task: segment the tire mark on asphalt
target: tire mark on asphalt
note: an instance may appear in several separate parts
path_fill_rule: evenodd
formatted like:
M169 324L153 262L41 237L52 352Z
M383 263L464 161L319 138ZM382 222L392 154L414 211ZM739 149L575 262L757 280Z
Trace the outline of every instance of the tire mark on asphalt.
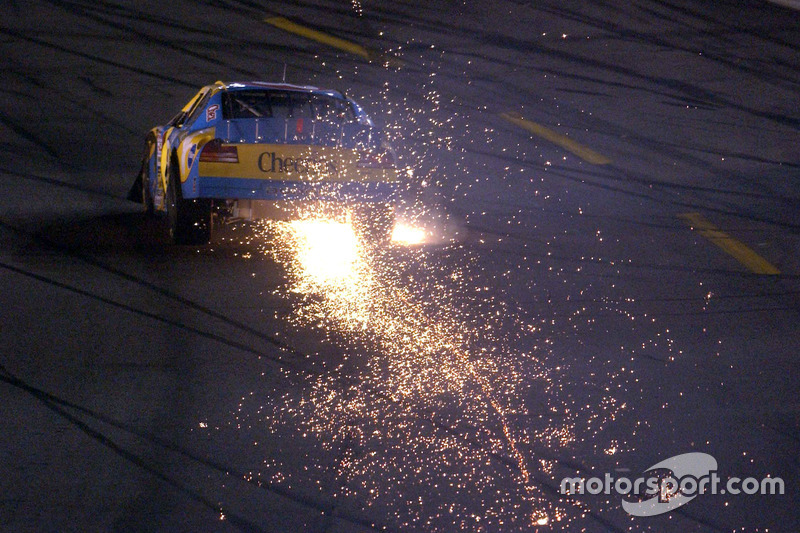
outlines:
M800 163L783 160L770 159L739 152L735 152L719 149L716 150L706 149L696 146L686 146L665 142L664 145L681 150L688 150L706 154L728 158L733 158L769 165L773 165L790 169L800 169ZM798 201L800 198L786 197L778 194L777 197L784 201ZM762 195L765 197L774 197L771 195Z
M7 28L0 28L0 34L6 35L13 38L67 54L85 59L94 62L162 81L166 81L184 87L190 87L196 90L197 84L173 76L157 73L88 53L74 50L64 46L33 37L21 32Z
M272 493L319 512L324 516L330 516L336 509L336 517L357 525L370 529L380 531L391 531L388 527L381 525L376 525L374 521L369 521L337 509L333 504L320 502L304 495L295 493L278 486L269 486L262 482L252 480L242 471L207 457L203 457L173 442L168 441L158 435L140 429L103 414L54 395L27 383L12 374L0 363L0 380L18 388L30 394L40 400L62 408L67 408L78 412L85 416L128 433L186 458L193 462L227 476L249 484L268 492ZM212 510L220 512L218 504Z
M21 125L0 110L0 124L4 125L19 137L30 142L54 160L63 167L67 168L70 166L63 162L60 155L56 149L40 136Z
M289 367L301 376L319 375L319 372L287 360L269 355L242 343L225 338L217 334L201 330L172 319L119 302L3 262L0 262L0 268L35 280L100 302L180 329L273 362L283 367ZM358 384L364 385L363 390L373 396L399 406L414 414L418 421L429 424L435 429L460 440L472 448L481 451L512 470L518 470L519 466L514 459L486 448L484 444L460 432L457 428L437 421L434 414L428 414L421 412L410 402L397 398L392 394L376 388L357 378L345 376L343 381L349 385ZM537 483L536 487L551 495L560 495L557 487L550 478L535 474L530 477ZM591 469L573 461L559 457L542 449L538 449L536 453L571 469L579 467L586 471ZM588 510L578 502L567 502L575 505L594 519L616 533L622 533L622 529L618 528L600 515ZM296 500L297 496L275 487L262 487L259 483L258 486ZM232 470L226 466L221 466L207 460L202 460L206 465L229 474ZM375 523L352 518L338 510L336 516L364 525ZM13 226L0 222L1 226L14 230ZM182 451L175 445L169 445L175 451ZM66 417L71 421L75 418Z
M650 191L656 189L671 191L682 191L751 198L761 200L773 200L783 204L788 208L795 209L800 203L800 199L783 195L696 185L690 185L657 180L641 176L615 165L609 165L607 171L591 168L575 168L555 166L545 166L508 153L502 154L488 150L468 148L464 152L494 159L507 163L514 163L526 168L546 171L547 175L552 175L587 184L601 186L606 189L639 198L645 198L657 203L664 203L664 198ZM800 229L800 225L764 217L752 216L735 212L723 211L741 217L795 229ZM643 186L643 193L588 180L589 178L597 178L608 182L633 183ZM698 204L688 204L685 200L665 202L684 207L690 205L701 206Z
M513 163L525 168L545 171L546 175L565 179L573 182L623 194L635 198L645 199L659 205L670 205L684 209L698 209L747 220L769 224L796 232L800 231L800 224L778 218L743 212L735 207L714 206L702 201L699 195L726 195L732 197L743 196L761 200L776 200L786 205L787 209L780 213L791 214L800 206L800 199L778 195L680 184L660 181L642 177L623 168L612 165L612 169L607 172L590 169L578 169L566 167L551 166L545 167L540 164L528 161L521 157L512 155L502 155L491 151L468 148L465 152L496 159L506 163ZM623 184L630 183L640 187L635 190L613 185L608 182ZM699 196L694 200L681 198L681 191L692 193ZM671 193L669 198L656 194L655 189Z
M662 37L664 30L657 33L650 34L634 30L624 26L617 22L598 17L589 16L561 6L554 8L544 6L540 3L521 2L520 4L536 10L545 12L609 32L621 39L645 43L650 45L687 53L693 55L697 55L697 49L674 41ZM798 84L800 80L782 73L778 74L769 74L760 69L750 67L734 59L730 59L703 46L702 58L725 66L733 70L738 70L766 83L777 85L794 92L800 91ZM719 22L702 19L716 24ZM603 2L597 2L603 5L608 5Z
M129 34L140 38L141 42L146 42L155 43L165 48L170 49L195 58L208 62L217 66L223 66L247 76L258 77L258 74L252 71L233 67L231 65L212 56L197 52L187 47L176 44L171 40L163 38L137 30L131 25L113 21L96 14L92 14L88 8L67 0L45 0L58 8L62 9L79 17L94 21L113 29L123 30Z
M65 108L72 106L76 106L84 111L101 119L107 123L132 134L138 133L129 128L127 124L95 109L91 106L67 91L62 86L55 89L48 88L48 85L35 76L27 74L15 68L2 71L18 78L35 89L46 91L49 96L55 96L65 101ZM93 91L103 96L109 97L113 97L113 93L94 84L93 80L87 76L77 78L85 82ZM20 92L21 95L38 100L37 96L26 92ZM3 92L16 92L7 90Z
M784 116L780 114L753 108L718 95L695 84L661 76L645 74L637 71L632 68L615 64L602 60L582 56L578 54L546 46L532 41L524 40L496 33L487 33L478 37L481 43L500 46L510 50L530 52L550 57L586 67L599 69L611 73L645 81L656 86L668 88L697 100L703 101L715 105L719 105L782 125L795 128L800 127L800 118Z
M105 191L88 187L81 185L59 180L54 178L29 173L25 174L0 167L0 173L18 178L45 183L59 187L67 188L79 191L85 193L104 197L116 200L123 200L123 198ZM0 221L0 225L8 228L16 230L2 221Z
M99 13L104 13L110 16L115 16L135 22L145 22L153 26L159 26L163 28L177 31L179 35L184 34L194 34L212 37L220 37L220 32L191 26L177 21L165 19L163 16L155 16L150 13L138 10L131 6L118 4L101 0L96 2L91 0L86 2L74 1L70 2L73 6L93 11ZM52 3L55 0L44 0Z
M768 111L752 108L723 97L694 84L662 76L645 74L629 67L587 57L571 52L547 46L534 41L510 37L496 32L486 31L470 31L476 42L480 44L500 47L506 50L521 52L529 52L562 60L569 63L597 69L634 79L642 80L652 85L670 90L684 97L709 105L722 106L793 128L800 126L800 118L786 116ZM386 16L391 14L395 22L407 24L413 19L415 26L422 27L434 32L441 32L443 27L459 30L459 26L444 24L434 26L423 23L421 17L384 9L377 11ZM293 2L304 6L303 2ZM646 92L654 92L645 87Z
M88 76L80 76L78 79L86 84L92 92L100 96L105 97L111 98L115 95L107 89L96 84L92 78Z
M269 354L236 340L229 339L213 332L205 331L176 320L114 300L62 282L23 269L0 261L0 268L73 293L134 314L157 321L244 352L290 368L301 373L318 373L300 366L294 362ZM268 342L274 344L285 352L293 348L287 347L281 340L266 338ZM306 355L296 352L291 355L301 355L304 359ZM10 228L6 224L0 223L2 227Z
M61 403L42 391L28 385L17 378L1 366L0 380L25 391L39 401L47 408L66 420L76 428L92 439L134 465L138 467L197 502L218 515L224 512L227 520L243 532L269 533L240 515L226 511L217 503L207 498L198 491L182 481L166 473L154 463L127 449L100 431L93 428L85 422L64 408Z
M266 44L262 41L251 40L233 36L221 31L203 29L179 22L158 17L131 7L110 2L80 2L79 0L70 2L74 9L106 14L110 17L118 17L132 22L147 23L150 27L176 31L179 36L190 34L213 38L213 40L191 40L193 47L205 48L212 52L219 52L220 48L235 47L239 52L241 58L249 57L260 62L269 61L283 66L284 61L270 57L264 58L263 50L266 46L272 52L280 51L296 55L312 54L290 46L272 43ZM226 2L213 2L212 7L217 7L228 13L233 12L250 19L261 21L256 15L265 11L262 5L257 12L234 7ZM306 60L298 59L296 66L300 70L322 74L324 70L312 65ZM258 47L263 52L249 55L241 53L243 49ZM231 68L229 63L218 61L211 55L201 55L226 68ZM238 69L241 73L260 78L264 74ZM118 28L118 24L108 19L104 19L109 27ZM165 41L170 46L179 39L173 38ZM58 0L46 0L54 3ZM131 28L130 24L124 27Z
M302 363L309 361L307 355L288 344L225 316L202 305L114 267L107 265L96 259L53 242L39 235L31 235L27 232L0 220L0 226L19 234L32 236L45 245L63 254L74 258L126 280L135 283L197 311L259 337L298 358L297 362L269 355L238 341L228 339L215 333L201 330L172 319L119 302L6 263L0 262L0 268L5 269L36 280L101 302L114 307L155 320L270 361L280 367L285 367L297 373L300 379L321 375L321 371L310 368ZM440 431L465 443L474 449L480 450L492 459L515 471L519 471L519 466L514 459L491 449L465 435L455 427L437 421L434 414L421 411L416 405L378 388L357 377L341 376L342 383L348 386L363 385L363 390L372 396L398 406L410 413L423 425L429 425L435 431ZM556 485L546 477L537 474L531 477L538 484L531 486L551 495L559 493ZM617 528L603 517L587 509L579 502L570 502L593 519L616 533L622 533L622 529ZM574 469L576 462L564 459L542 449L536 452L569 469Z
M730 12L726 10L724 19L716 19L706 14L708 3L700 2L703 7L702 10L694 10L688 7L674 4L665 0L649 0L652 4L664 7L670 10L687 16L693 19L697 19L712 23L729 27L738 32L744 33L772 43L789 48L795 52L800 51L800 46L796 43L790 42L775 36L774 33L768 33L754 30L748 27L732 24L730 20L740 20L735 17L731 17ZM759 9L776 9L763 4ZM787 28L797 29L791 26L791 22L787 22Z
M772 191L768 183L754 183L751 177L735 172L721 169L705 159L694 156L677 146L662 142L596 117L590 119L597 125L594 129L618 137L632 141L634 145L643 146L656 153L663 154L699 168L719 179L736 183L748 188L741 191L712 188L694 191L702 195L728 194L731 198L740 195L766 200L775 198L784 203L791 209L796 209L799 200ZM583 80L649 92L653 92L644 87L638 87L617 82L607 82L586 76L549 69L541 69L542 71ZM710 198L706 201L721 204L715 208L722 212L736 212L737 206L718 198ZM770 217L737 213L738 216L748 217L767 222L792 227L792 223L785 220L775 220ZM488 77L487 90L491 94L498 81ZM463 111L463 105L455 107L445 102L442 107L453 109L454 113ZM519 94L531 94L530 89L526 87L513 86ZM690 101L677 95L664 92L664 96ZM443 74L439 77L456 80L457 76ZM538 95L533 94L527 99L535 101ZM766 193L749 190L756 187L760 191L766 189ZM473 111L481 112L479 106L475 105ZM508 82L504 82L502 86L509 88ZM634 180L638 178L627 176ZM671 187L668 183L664 187ZM629 195L631 191L624 191Z
M777 199L793 209L795 209L800 199L783 195L772 191L766 183L753 181L752 177L728 169L723 170L707 160L687 153L688 148L668 143L652 138L641 133L597 117L591 117L593 129L618 138L622 138L636 146L643 147L654 153L670 157L708 172L716 178L759 190L766 190L771 192L762 193L745 190L730 190L731 195L741 194L764 199ZM719 188L709 188L708 193L715 193ZM702 151L693 146L688 149L692 151ZM553 72L559 75L570 75L565 73ZM769 161L776 164L783 163L778 161ZM726 191L720 189L720 193Z

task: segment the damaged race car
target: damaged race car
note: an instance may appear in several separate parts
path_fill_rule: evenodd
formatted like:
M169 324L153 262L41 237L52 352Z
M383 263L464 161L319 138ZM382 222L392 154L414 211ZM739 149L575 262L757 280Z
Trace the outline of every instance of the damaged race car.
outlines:
M390 234L393 222L393 207L402 184L396 167L394 151L370 118L356 102L336 91L278 83L253 82L231 83L217 82L201 89L169 123L154 128L147 134L140 173L131 191L131 199L142 202L147 212L164 214L170 240L177 244L204 244L209 242L213 225L227 219L258 219L274 216L276 206L320 201L344 207L359 231L374 238L385 239Z

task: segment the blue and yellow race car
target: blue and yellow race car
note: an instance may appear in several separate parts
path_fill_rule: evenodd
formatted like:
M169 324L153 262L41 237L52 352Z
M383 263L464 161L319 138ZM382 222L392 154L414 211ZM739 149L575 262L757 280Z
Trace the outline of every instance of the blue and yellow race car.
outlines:
M166 214L169 236L176 244L201 244L209 242L213 223L223 217L254 219L262 217L274 202L321 201L349 206L349 211L358 223L369 227L372 234L388 235L393 220L392 207L401 184L393 150L370 118L356 102L336 91L278 83L253 82L231 83L217 82L201 89L169 123L154 128L147 134L141 170L131 194L145 204L147 212Z

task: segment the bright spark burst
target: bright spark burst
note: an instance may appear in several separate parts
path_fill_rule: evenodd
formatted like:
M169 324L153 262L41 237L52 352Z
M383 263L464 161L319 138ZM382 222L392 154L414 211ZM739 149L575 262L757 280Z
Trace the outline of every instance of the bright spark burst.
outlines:
M349 286L357 285L360 271L363 271L361 246L351 226L347 224L325 219L296 220L290 224L297 260L303 272L302 277L309 288L323 288Z
M424 229L405 222L398 221L394 226L391 237L392 242L405 245L415 245L424 244L428 237Z

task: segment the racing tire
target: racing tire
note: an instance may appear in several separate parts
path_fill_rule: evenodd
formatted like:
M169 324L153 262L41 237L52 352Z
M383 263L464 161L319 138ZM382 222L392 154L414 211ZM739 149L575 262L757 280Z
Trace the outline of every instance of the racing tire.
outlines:
M154 200L150 188L151 185L157 177L154 177L155 172L151 166L155 167L154 157L150 152L151 143L149 140L145 142L145 149L139 172L127 196L128 200L143 204L145 215L153 215L155 211Z
M149 216L154 214L155 209L154 206L154 201L150 189L150 182L148 169L143 166L139 179L141 183L141 199L144 206L145 214Z
M357 234L368 243L380 245L390 242L395 221L394 206L389 203L377 203L375 204L363 204L355 208L352 214L353 224Z
M170 164L170 180L166 196L167 204L168 234L172 243L180 245L199 245L208 244L211 238L212 222L212 204L210 199L183 199L177 164Z

